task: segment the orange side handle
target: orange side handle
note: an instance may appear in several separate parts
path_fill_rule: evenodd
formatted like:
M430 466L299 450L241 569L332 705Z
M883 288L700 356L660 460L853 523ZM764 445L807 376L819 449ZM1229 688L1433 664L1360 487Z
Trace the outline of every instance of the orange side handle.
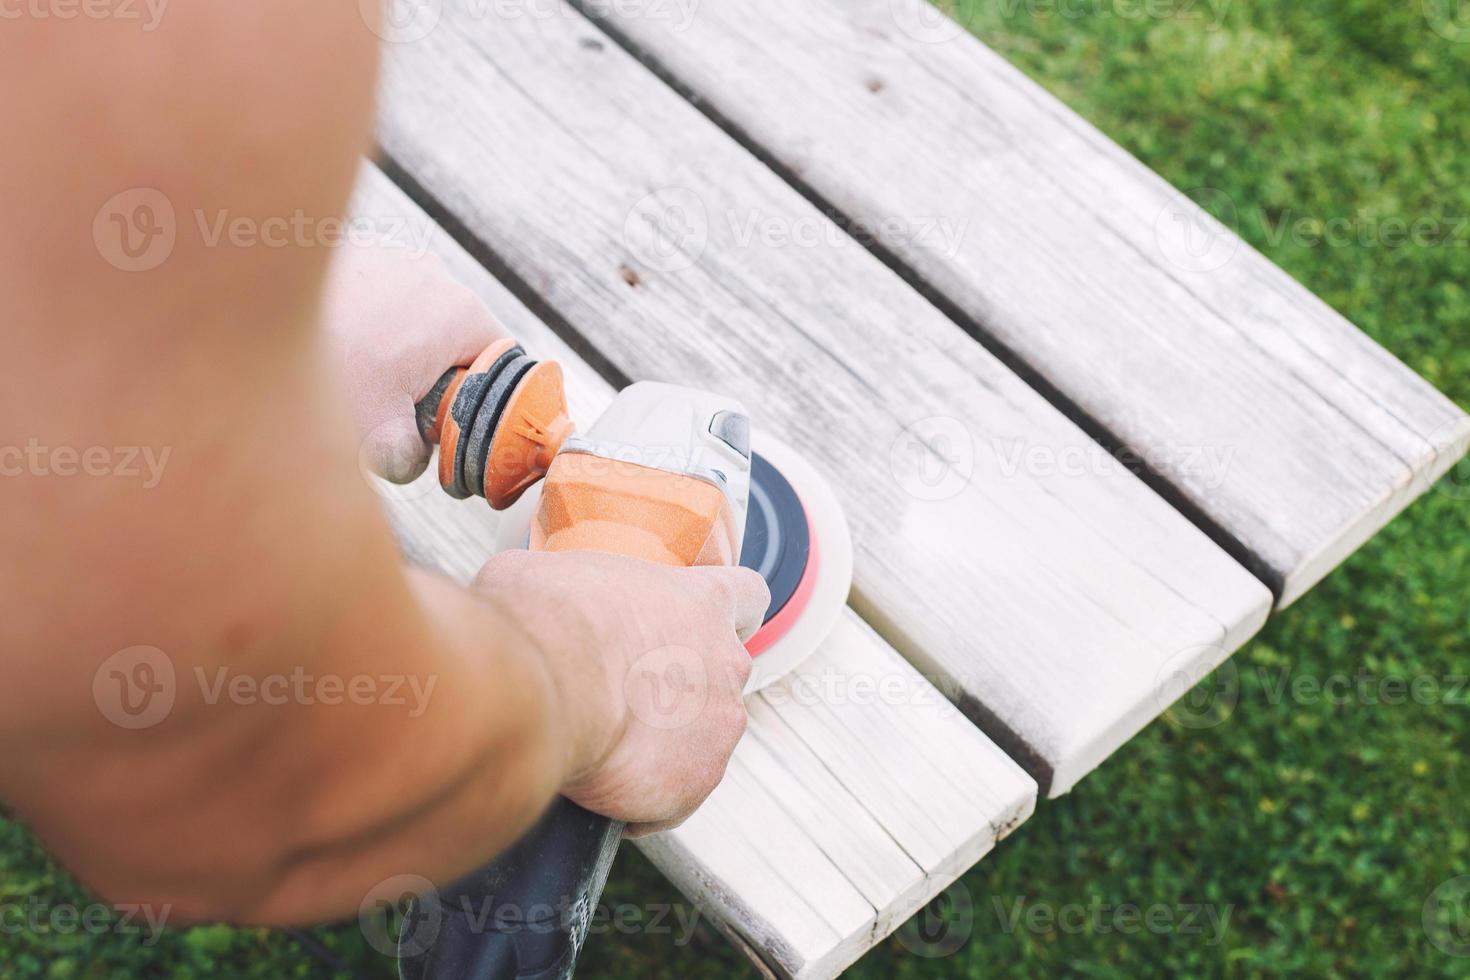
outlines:
M578 452L563 452L554 459L548 472L530 536L530 549L554 551L591 550L625 555L667 565L683 566L735 564L738 547L733 520L721 491L711 484L684 474Z

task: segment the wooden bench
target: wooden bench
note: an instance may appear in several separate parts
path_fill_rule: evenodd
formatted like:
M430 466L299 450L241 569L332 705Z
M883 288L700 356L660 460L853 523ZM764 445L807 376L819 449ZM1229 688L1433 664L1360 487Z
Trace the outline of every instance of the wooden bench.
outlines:
M722 787L686 826L642 845L658 866L771 975L831 977L884 937L1028 816L1039 794L1063 794L1259 629L1271 608L1296 598L1464 454L1470 433L1465 414L1081 120L957 28L936 45L905 34L906 0L755 0L740 7L703 4L687 22L546 4L497 20L494 5L444 5L431 29L391 46L379 134L386 177L369 169L355 205L361 214L440 223L432 244L536 355L567 366L574 414L589 419L626 378L675 380L732 393L825 471L847 510L857 551L851 610L803 671L750 702L752 724ZM393 494L390 508L408 556L467 578L492 549L494 516L482 503L450 501L426 482ZM967 230L933 249L916 225L963 217ZM1112 462L1114 448L1142 450L1150 465L1143 478ZM1181 236L1205 230L1214 258L1202 263ZM846 232L861 228L897 229L865 247ZM1225 464L1202 471L1188 453L1214 451Z

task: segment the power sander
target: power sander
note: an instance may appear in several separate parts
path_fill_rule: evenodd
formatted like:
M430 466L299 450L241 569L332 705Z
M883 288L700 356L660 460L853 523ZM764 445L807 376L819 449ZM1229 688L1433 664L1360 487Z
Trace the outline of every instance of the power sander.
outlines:
M501 526L499 546L556 551L596 550L681 566L741 563L763 575L773 597L762 625L745 646L754 659L747 695L795 668L830 631L847 599L852 569L851 539L839 505L824 479L793 450L765 434L753 434L748 413L733 399L689 388L652 382L635 383L621 391L584 437L578 434L568 414L560 364L532 360L514 340L493 343L469 365L447 370L416 408L422 437L439 447L437 475L442 488L455 498L484 497L495 510L509 510ZM450 887L412 902L399 936L400 975L406 980L560 980L573 975L624 826L559 797L531 830L491 864Z

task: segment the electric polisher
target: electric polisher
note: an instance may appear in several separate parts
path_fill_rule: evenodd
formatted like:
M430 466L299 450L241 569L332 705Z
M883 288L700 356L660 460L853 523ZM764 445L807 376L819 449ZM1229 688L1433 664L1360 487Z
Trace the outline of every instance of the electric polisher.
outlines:
M511 339L488 346L470 365L446 371L416 408L420 433L439 448L437 475L442 488L453 497L483 496L496 510L507 510L498 545L555 551L597 550L678 566L740 563L761 573L773 597L761 628L745 643L754 663L746 694L769 684L799 664L829 632L847 599L853 559L847 525L833 493L817 472L791 449L762 432L753 434L747 412L733 399L681 386L641 381L621 391L584 437L578 434L568 414L560 364L534 361ZM572 976L624 827L559 797L531 831L488 866L448 889L414 902L399 935L400 973L407 980L547 980Z

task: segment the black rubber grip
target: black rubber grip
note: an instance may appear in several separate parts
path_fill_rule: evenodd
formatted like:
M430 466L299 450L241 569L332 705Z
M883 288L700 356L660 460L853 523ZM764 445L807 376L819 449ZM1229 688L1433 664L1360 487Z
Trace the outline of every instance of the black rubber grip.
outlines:
M415 406L416 424L421 437L427 442L434 425L440 405L459 368L449 368L435 383L428 393Z
M490 864L447 889L415 901L405 919L399 941L399 969L402 980L567 980L572 977L625 826L590 812L559 796L532 830Z

